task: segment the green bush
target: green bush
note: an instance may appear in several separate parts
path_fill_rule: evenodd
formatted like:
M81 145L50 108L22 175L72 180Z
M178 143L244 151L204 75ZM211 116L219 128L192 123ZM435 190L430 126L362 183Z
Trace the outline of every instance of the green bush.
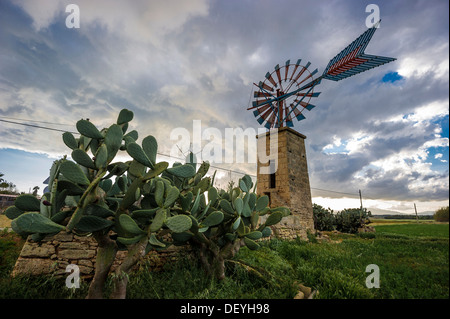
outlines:
M445 207L443 207L437 210L433 216L435 221L440 222L449 222L449 206Z
M345 209L335 214L336 224L336 230L345 233L351 233L353 234L358 232L358 228L362 227L370 222L368 218L372 214L364 208L362 209L352 208L354 209Z
M314 224L315 229L321 231L331 231L335 229L335 225L336 221L333 212L330 208L326 209L323 207L319 205L315 204L313 204L313 208Z
M358 228L362 227L370 222L368 218L371 216L371 212L364 208L362 210L358 208L347 209L334 213L330 208L326 209L319 205L313 203L314 223L315 229L321 231L328 231L337 230L344 233L358 233Z

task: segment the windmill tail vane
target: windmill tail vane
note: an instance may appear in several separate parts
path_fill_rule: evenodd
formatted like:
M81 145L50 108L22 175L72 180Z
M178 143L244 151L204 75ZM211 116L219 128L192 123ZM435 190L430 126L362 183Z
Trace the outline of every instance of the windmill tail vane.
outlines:
M322 75L323 78L335 81L339 81L341 80L376 67L396 60L395 58L385 57L365 54L364 51L376 30L381 20L366 31L343 50L332 59L330 61Z
M314 79L314 76L318 70L309 71L310 61L303 66L299 58L295 64L291 64L289 59L283 66L276 65L274 71L266 73L265 79L258 84L254 83L257 89L254 93L253 97L255 98L252 105L248 110L254 109L253 113L259 124L263 124L267 129L286 126L293 127L293 115L299 122L306 117L301 113L305 110L311 111L315 106L309 103L311 99L319 96L320 92L314 92L315 86L321 83L322 79L337 81L341 80L376 67L396 60L395 58L385 57L366 54L364 51L376 30L381 20L380 20L351 43L333 58L329 62L322 75Z

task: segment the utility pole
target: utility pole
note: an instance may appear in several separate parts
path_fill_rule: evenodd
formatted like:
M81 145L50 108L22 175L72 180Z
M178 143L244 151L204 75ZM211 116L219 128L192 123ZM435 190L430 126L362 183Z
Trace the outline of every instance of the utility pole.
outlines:
M414 202L414 206L416 217L416 222L418 223L419 222L418 219L418 215L416 205Z
M363 204L362 203L362 197L361 190L359 190L360 204L360 221L362 217Z

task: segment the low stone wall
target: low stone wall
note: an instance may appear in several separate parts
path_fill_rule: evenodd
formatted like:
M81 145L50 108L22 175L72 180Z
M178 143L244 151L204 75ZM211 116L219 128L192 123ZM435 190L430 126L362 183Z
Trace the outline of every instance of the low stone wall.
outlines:
M12 273L12 277L21 274L29 274L33 275L52 274L56 276L67 276L66 268L70 263L79 266L81 278L89 279L93 277L95 270L95 261L98 244L92 237L82 237L69 233L62 232L54 236L45 238L39 243L31 241L29 237L23 247ZM153 250L146 255L145 259L152 271L160 271L167 261L175 261L180 252L180 248L175 246L171 246L167 250L159 252ZM111 269L113 272L125 257L128 251L119 251L116 256L116 259Z
M98 244L93 237L83 237L68 233L62 232L54 236L49 236L45 238L40 242L33 242L29 237L25 243L13 269L12 276L16 276L20 274L29 274L33 275L52 274L56 276L67 276L66 267L70 264L76 264L79 268L81 277L87 279L91 279L95 272L95 262ZM271 238L275 238L287 240L292 240L298 237L307 241L307 226L299 216L292 215L284 218L278 225L271 226L272 232ZM151 271L160 271L167 262L176 261L182 250L185 251L185 247L172 246L163 251L152 251L147 254L144 259ZM111 270L113 272L126 256L127 251L119 251ZM264 216L261 220L263 221L268 217Z
M297 215L290 215L283 218L280 223L270 226L272 233L269 239L273 238L287 240L294 240L298 238L304 240L308 240L307 233L308 235L308 231L314 232L314 228L311 229L309 221L306 221ZM268 215L266 215L261 217L261 224L265 221Z

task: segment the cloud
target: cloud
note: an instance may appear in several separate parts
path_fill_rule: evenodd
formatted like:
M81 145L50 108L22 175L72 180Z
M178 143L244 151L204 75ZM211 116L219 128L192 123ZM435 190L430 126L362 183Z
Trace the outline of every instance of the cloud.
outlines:
M145 1L141 0L133 1L133 6L125 1L117 1L99 0L94 2L87 0L79 0L76 4L80 9L80 23L85 30L92 26L98 26L106 29L108 33L118 34L119 36L141 42L152 41L158 42L166 33L176 31L181 27L191 18L197 16L205 16L208 12L208 2L204 0L192 0L180 2L175 0L157 1ZM55 23L65 23L65 18L70 14L65 12L66 8L73 1L63 0L47 0L35 1L15 0L14 3L22 8L33 19L32 26L37 32L48 28Z
M366 4L356 1L340 1L321 3L314 1L209 1L132 1L77 1L81 17L81 29L66 29L65 24L65 6L72 2L63 0L31 1L1 1L0 23L0 116L35 119L55 123L69 123L64 129L75 130L75 122L81 118L89 118L100 128L113 124L120 108L129 108L136 114L130 129L138 129L141 139L150 133L158 139L161 152L168 153L174 144L169 138L170 132L180 126L192 132L193 120L201 120L203 128L216 127L224 134L225 127L259 128L252 114L246 110L251 99L252 83L263 79L266 72L289 59L308 61L321 72L331 58L365 30ZM310 112L305 112L306 120L295 124L295 129L308 136L306 141L311 183L313 187L350 192L363 188L374 195L403 198L449 196L442 193L449 173L435 163L445 160L445 156L437 158L431 150L444 154L448 154L448 130L443 129L443 120L448 114L448 2L433 2L429 5L422 2L384 1L379 4L383 20L366 51L370 54L396 57L397 61L339 82L323 81L317 89L323 93L314 103L317 107ZM56 155L68 152L59 133L1 123L0 146ZM255 166L231 164L223 167L255 173Z

